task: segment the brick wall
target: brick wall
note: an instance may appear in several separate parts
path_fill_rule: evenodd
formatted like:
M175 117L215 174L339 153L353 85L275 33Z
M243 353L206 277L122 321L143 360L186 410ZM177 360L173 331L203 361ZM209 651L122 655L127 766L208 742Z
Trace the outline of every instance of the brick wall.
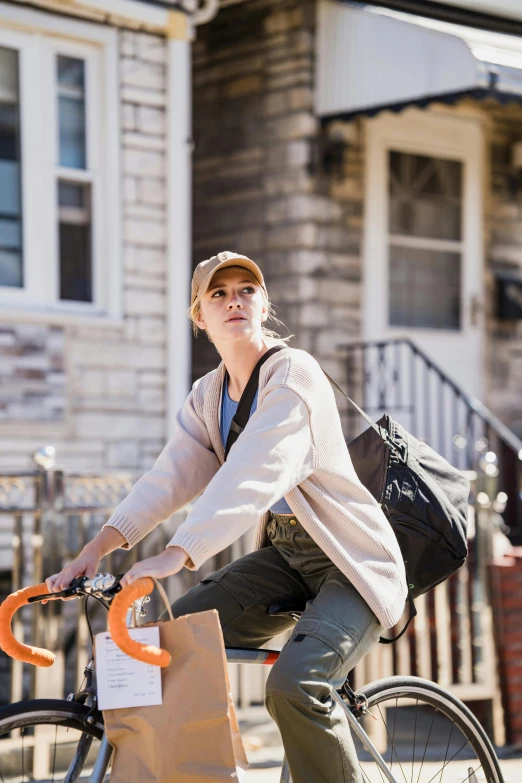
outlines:
M497 637L497 642L500 682L502 691L506 730L506 739L509 744L522 744L522 550L519 546L517 556L507 558L492 567L494 582L497 594L497 605L495 609L495 630Z
M194 115L194 264L222 250L234 250L252 256L261 267L278 316L297 337L289 344L310 351L341 385L344 381L343 365L336 356L336 344L358 336L359 324L360 239L361 227L359 186L354 184L355 197L347 192L341 204L331 198L317 164L317 144L320 128L313 110L315 6L314 0L254 0L222 9L213 22L200 29L193 49ZM220 358L203 334L194 342L194 378L215 367ZM359 177L360 163L354 159L354 177Z
M58 326L35 324L13 325L0 318L0 378L3 384L0 399L0 469L28 467L33 450L48 442L57 447L60 464L69 469L86 470L136 469L137 473L150 466L163 446L166 435L166 43L163 38L143 33L123 31L119 33L120 65L123 273L123 325L89 325L85 319L78 325ZM12 393L6 392L16 382L16 406ZM109 257L103 263L115 263Z

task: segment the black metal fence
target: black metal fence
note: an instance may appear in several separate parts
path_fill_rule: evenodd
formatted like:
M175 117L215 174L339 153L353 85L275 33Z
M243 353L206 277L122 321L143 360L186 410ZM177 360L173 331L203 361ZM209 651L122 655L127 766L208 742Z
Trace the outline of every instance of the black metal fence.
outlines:
M47 576L59 571L79 554L84 545L96 535L115 507L128 493L138 476L127 473L95 474L67 473L56 466L54 448L47 447L36 453L34 470L0 473L0 600L24 586L43 582ZM59 697L77 689L91 650L83 601L53 601L45 605L33 604L18 611L13 621L13 631L18 640L56 651L56 661L52 668L43 670L9 659L0 651L0 704L38 696ZM186 510L160 526L128 552L120 549L107 556L101 563L101 569L114 573L124 573L135 561L156 553L164 547L186 514ZM172 577L167 585L172 599L183 593L196 577L185 569L182 574ZM106 612L94 600L89 603L89 615L94 632L106 630ZM155 594L149 609L150 618L155 619L162 609Z

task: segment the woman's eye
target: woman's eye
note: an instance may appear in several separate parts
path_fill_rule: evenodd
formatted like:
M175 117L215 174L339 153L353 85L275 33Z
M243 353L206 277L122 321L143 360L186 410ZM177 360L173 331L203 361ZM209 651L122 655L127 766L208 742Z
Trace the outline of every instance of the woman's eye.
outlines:
M248 286L241 290L246 291L248 290L254 294L256 289L252 286ZM212 294L212 298L214 298L217 294L221 294L226 292L222 289L218 289Z

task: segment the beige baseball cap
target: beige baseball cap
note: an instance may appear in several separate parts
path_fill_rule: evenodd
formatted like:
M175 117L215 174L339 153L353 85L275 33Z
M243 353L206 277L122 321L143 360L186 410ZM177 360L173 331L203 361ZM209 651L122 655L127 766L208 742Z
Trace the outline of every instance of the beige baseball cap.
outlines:
M261 271L257 264L246 256L228 251L224 251L198 264L194 271L192 279L191 296L191 305L197 297L203 297L208 288L214 274L217 270L230 266L241 266L251 271L257 279L267 294L263 276Z

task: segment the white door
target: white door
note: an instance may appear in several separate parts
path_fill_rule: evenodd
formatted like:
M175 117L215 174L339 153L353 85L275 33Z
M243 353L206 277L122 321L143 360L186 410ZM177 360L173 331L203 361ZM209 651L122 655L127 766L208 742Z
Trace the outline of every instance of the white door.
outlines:
M386 115L366 121L366 160L363 331L365 340L387 340L398 337L408 337L460 387L471 396L482 398L484 389L483 362L483 240L482 213L484 144L481 126L476 118L438 114L434 111L411 109L398 115Z

